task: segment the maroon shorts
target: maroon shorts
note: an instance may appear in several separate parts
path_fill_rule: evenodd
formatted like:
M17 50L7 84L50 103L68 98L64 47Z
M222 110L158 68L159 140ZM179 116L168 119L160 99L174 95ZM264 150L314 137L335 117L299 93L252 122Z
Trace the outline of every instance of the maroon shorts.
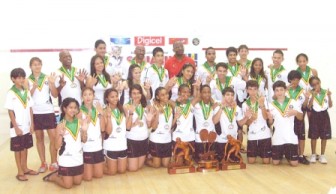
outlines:
M305 140L305 125L304 120L298 120L295 116L294 123L294 131L296 135L297 135L299 140Z
M224 150L227 143L220 143L216 142L215 145L215 149L218 161L221 162L224 157L224 151L226 150ZM239 161L239 158L235 156L232 154L230 157L231 160L235 161ZM228 145L227 150L228 153L229 151L230 150L232 146Z
M122 158L127 158L127 150L122 150L124 151L106 151L105 156L109 159L116 160Z
M285 155L286 159L292 161L297 161L298 159L298 145L296 144L282 144L284 145L280 145L272 146L272 159L275 160L280 160L284 157L282 156Z
M29 133L26 134L21 136L12 137L10 141L10 150L16 152L23 151L24 149L28 149L32 147L33 147L33 139L31 134Z
M54 129L55 129L57 124L56 122L56 118L54 113L49 113L47 114L34 114L33 117L34 126L34 130Z
M99 150L101 151L91 152L83 152L84 165L85 164L97 164L103 162L104 160L103 150Z
M84 165L80 165L80 166L71 167L67 167L59 166L58 173L58 175L63 176L75 176L83 174L84 170Z
M139 141L135 140L127 139L127 152L128 158L135 158L147 155L148 151L148 137L147 139Z
M172 143L156 143L149 141L149 153L154 157L163 158L167 158L172 156Z
M247 145L247 157L258 157L258 156L262 158L270 158L272 155L272 151L271 138L266 138L268 139L254 140L248 140Z
M327 110L319 112L316 112L313 110L312 109L309 121L309 125L308 136L310 139L319 139L317 138L324 139L331 139L331 127L330 118L328 113Z

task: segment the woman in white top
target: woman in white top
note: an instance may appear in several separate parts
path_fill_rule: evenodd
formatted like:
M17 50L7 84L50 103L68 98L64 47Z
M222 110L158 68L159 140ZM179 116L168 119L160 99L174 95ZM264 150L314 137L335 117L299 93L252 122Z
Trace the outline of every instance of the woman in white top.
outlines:
M268 83L267 76L266 76L264 71L263 60L260 58L255 58L252 62L252 64L250 70L249 76L249 80L256 80L258 83L259 88L259 92L260 92L262 96L266 96L268 94L267 89Z
M103 175L103 167L104 157L102 147L102 134L105 130L105 120L103 116L103 111L102 107L98 102L94 106L93 101L95 97L93 88L84 88L82 94L83 103L80 108L80 113L78 117L84 119L89 118L89 125L87 133L88 135L87 142L83 144L84 170L83 179L87 181L91 181L93 177L96 178L101 178Z
M185 64L182 68L181 70L176 77L172 77L165 86L168 91L171 92L171 100L174 101L178 98L179 88L182 84L186 84L191 89L192 89L192 85L195 79L194 80L195 74L195 69L194 65L190 64Z
M126 135L127 139L128 168L129 171L136 171L143 167L148 150L148 143L149 129L151 129L152 124L152 120L154 116L154 108L149 105L147 105L147 101L143 93L142 87L138 84L135 84L130 88L130 92L129 92L131 99L128 103L124 105L124 109L127 115L126 122L126 127L127 131Z
M99 102L102 105L104 105L104 94L106 90L112 87L111 82L110 75L106 72L103 57L99 56L100 55L96 55L91 58L90 66L91 72L90 71L90 76L87 77L86 82L86 87L88 87L92 88L95 92L95 101Z
M122 89L122 93L120 99L121 103L124 104L128 103L130 100L130 88L135 84L137 84L141 86L146 100L150 100L151 98L150 86L149 82L144 81L146 82L141 83L141 69L139 65L135 64L134 64L129 67L129 68L127 80L123 81L121 89Z
M119 100L119 92L115 89L107 89L104 95L104 98L107 106L105 110L106 114L106 127L104 140L103 145L105 155L106 159L106 165L104 168L104 174L113 175L117 173L125 173L127 166L127 151L126 128L126 121L127 117L124 113L124 109Z
M34 101L33 110L34 117L33 118L34 123L34 127L37 143L37 150L41 161L41 165L38 172L42 173L49 169L45 157L44 132L46 129L50 140L49 149L51 158L51 164L49 168L52 172L53 171L58 169L57 160L57 151L55 148L55 136L56 120L54 111L54 107L52 103L50 93L55 99L58 95L57 88L55 87L55 83L56 77L54 72L49 76L48 76L41 72L42 66L42 61L37 57L33 57L30 61L30 66L32 73L28 78L28 87L30 91L32 97Z

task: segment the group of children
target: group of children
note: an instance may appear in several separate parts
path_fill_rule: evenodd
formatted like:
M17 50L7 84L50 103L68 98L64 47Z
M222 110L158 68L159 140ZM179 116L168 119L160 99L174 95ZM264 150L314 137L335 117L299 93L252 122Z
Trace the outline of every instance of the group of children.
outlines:
M123 57L113 58L106 54L106 43L99 39L95 44L96 55L92 57L90 65L90 74L85 70L72 67L72 57L68 51L60 52L59 58L62 65L57 72L46 75L42 73L42 61L36 57L30 60L31 75L26 78L26 74L22 68L13 69L10 76L14 84L8 92L5 107L8 111L11 123L10 133L11 139L11 151L14 151L18 173L16 178L21 181L28 180L26 175L34 175L48 171L48 165L45 157L44 134L46 129L50 140L49 148L51 157L50 172L43 180L53 182L65 188L80 184L83 179L87 181L109 175L139 170L146 164L155 168L168 166L172 156L173 147L177 139L195 146L194 160L198 161L200 154L210 149L216 152L217 159L221 162L229 135L242 141L244 124L247 126L247 153L248 163L254 163L257 157L261 157L263 163L279 164L284 154L291 165L295 166L299 163L308 164L317 160L316 149L316 139L321 138L321 154L317 159L322 163L327 163L325 155L326 143L331 137L330 119L327 111L332 105L330 90L321 89L321 83L316 71L307 66L308 58L305 54L299 54L296 59L299 68L288 73L282 65L283 55L281 49L273 52L273 64L265 68L262 59L256 58L252 61L247 59L248 47L242 44L239 48L229 47L226 52L228 63L215 63L215 49L210 47L205 51L207 62L196 67L190 64L185 64L179 74L169 79L168 71L164 67L164 52L159 46L153 49L154 64L151 65L144 61L144 46L138 46L135 50L136 55L128 66L128 72L124 70L126 65L120 67ZM33 146L32 132L36 134L37 148L41 163L38 173L27 167L27 150ZM309 162L304 155L305 132L304 117L307 113L309 122L309 138L311 138L312 154ZM214 146L201 140L200 133L202 129L216 132L217 136ZM56 122L51 96L58 97L61 104L61 121ZM236 60L239 53L240 61Z

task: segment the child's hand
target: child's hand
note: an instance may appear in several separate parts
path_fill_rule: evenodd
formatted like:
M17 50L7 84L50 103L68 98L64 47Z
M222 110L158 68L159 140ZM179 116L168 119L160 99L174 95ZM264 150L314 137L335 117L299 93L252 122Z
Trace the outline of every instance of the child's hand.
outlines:
M331 92L328 88L327 93L327 95L330 97L332 93Z
M15 132L17 136L22 136L23 135L23 131L18 127L15 127Z
M177 82L177 78L175 76L173 77L168 81L167 86L169 87L173 87L176 83Z
M182 113L182 111L180 107L176 107L176 110L174 115L176 118L180 118L180 117Z
M95 106L97 110L100 115L104 115L102 114L104 113L102 105L97 101L95 104Z
M273 115L268 111L267 112L267 119L272 120L273 119Z
M151 86L151 83L149 79L147 79L144 83L144 88L146 91L150 90Z
M265 98L263 95L259 94L258 95L257 97L259 106L264 106Z
M309 99L309 98L311 94L312 93L308 90L307 89L304 93L305 98L308 99Z
M66 127L66 122L64 119L58 126L58 131L59 135L64 136L65 135Z
M249 119L251 119L253 115L252 110L249 108L247 108L245 112L245 117Z
M298 111L293 109L289 109L291 110L286 110L285 113L285 117L289 117L294 116L298 113Z

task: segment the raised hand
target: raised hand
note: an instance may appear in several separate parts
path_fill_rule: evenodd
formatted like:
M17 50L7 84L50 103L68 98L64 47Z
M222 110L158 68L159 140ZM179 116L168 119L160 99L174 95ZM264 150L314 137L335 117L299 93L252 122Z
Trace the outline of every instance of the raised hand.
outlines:
M245 112L245 117L249 119L251 119L253 115L253 111L248 107Z
M182 113L182 109L180 107L176 107L175 115L174 113L175 118L180 118L180 117Z
M48 77L48 83L53 85L54 83L55 85L56 77L57 79L56 73L52 72Z
M240 77L244 77L245 76L247 72L247 68L243 65L241 65L240 72L238 73L242 76Z
M64 78L64 74L63 73L60 77L59 84L62 88L63 87L66 85L66 82Z
M88 74L86 70L85 69L81 69L80 68L79 73L78 75L75 75L76 79L81 82L85 82L84 81L86 78Z
M198 87L200 87L202 83L200 79L200 78L196 79L195 82L191 85Z
M309 99L309 98L311 94L312 93L308 90L307 89L304 93L305 98L308 99Z
M92 76L88 76L86 80L86 86L91 87L92 87L98 82L97 75L95 74Z
M208 75L206 78L206 83L208 84L214 79L212 75Z
M175 76L173 77L168 81L167 86L169 87L173 87L176 83L177 82L177 78Z
M98 113L102 115L104 113L102 105L98 102L100 101L97 101L95 104L95 108L97 109Z
M150 107L146 109L146 120L148 121L152 121L153 117L154 119L155 113L156 111L154 107Z
M331 92L328 88L327 93L327 95L330 97L332 93Z
M145 83L144 81L144 89L146 90L150 90L151 86L151 83L149 79L146 79Z
M265 97L263 95L259 94L258 94L257 98L259 106L264 106L265 101Z
M298 111L293 109L289 109L285 111L285 117L289 117L294 116L298 113Z

